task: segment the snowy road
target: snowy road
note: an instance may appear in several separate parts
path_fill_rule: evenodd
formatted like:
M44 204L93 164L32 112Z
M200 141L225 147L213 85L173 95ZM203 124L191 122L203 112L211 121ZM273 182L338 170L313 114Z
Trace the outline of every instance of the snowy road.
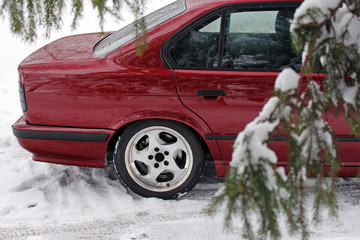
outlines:
M193 205L199 205L199 203L206 203L220 186L219 184L210 184L202 183L190 194L185 197L182 201L186 200L187 204L180 204L185 211L176 211L176 213L159 213L134 209L134 211L128 214L120 214L112 218L92 221L86 221L70 223L56 224L51 224L44 226L29 227L25 225L21 226L0 228L0 239L25 239L29 237L38 237L41 239L75 239L140 239L213 239L213 237L221 235L221 225L217 228L209 227L204 226L208 220L212 220L205 213L201 211L202 205L197 209L193 209ZM227 239L231 239L232 235L236 240L238 232L234 231ZM204 231L192 226L200 226L202 225L208 230ZM187 205L192 205L188 210ZM169 235L171 231L173 235Z
M220 225L220 221L214 225L214 218L210 218L200 210L222 184L220 183L200 183L194 190L181 200L173 201L167 201L164 205L172 202L175 209L178 204L183 210L178 209L170 213L171 212L164 213L148 210L143 211L135 208L131 213L125 214L119 214L111 218L102 219L90 221L85 220L59 224L55 223L45 225L33 226L24 225L9 227L0 227L0 239L168 239L238 239L242 232L237 228L227 234L223 233ZM358 239L357 235L350 236L357 231L357 224L346 226L345 222L341 221L325 221L324 227L326 234L322 237L322 228L315 228L312 230L313 236L318 236L318 239ZM360 185L352 179L348 181L339 180L337 194L338 199L340 199L340 210L346 210L350 205L358 209L360 198ZM307 192L311 195L314 189L310 186ZM334 237L342 234L348 237ZM220 210L216 216L223 214ZM141 199L133 199L133 201L141 201ZM198 205L200 209L193 208ZM158 204L162 204L160 200Z
M213 177L208 177L198 184L193 191L179 200L166 201L158 199L145 199L131 196L119 183L108 178L106 172L102 169L93 169L34 162L29 154L19 146L11 132L11 126L21 114L17 85L18 77L17 66L22 59L49 40L38 41L36 45L28 45L10 35L7 21L0 21L0 42L3 47L0 62L0 239L56 240L61 239L106 239L117 240L121 239L132 240L142 239L191 240L205 240L241 239L241 232L236 223L233 230L227 233L223 233L223 223L224 213L221 209L214 217L207 216L203 211L213 195L222 185L221 181ZM360 239L360 185L353 180L347 182L339 178L337 195L339 203L339 219L328 219L325 213L323 226L311 226L312 239L325 239L348 240ZM86 16L76 33L95 31L96 19L91 11L86 11ZM52 39L71 34L76 34L65 28L64 31L54 34ZM170 0L153 1L152 8L159 7ZM298 239L297 237L289 238L285 230L286 226L281 224L283 239ZM105 30L114 29L114 23L108 22ZM311 197L313 188L310 180L307 191Z

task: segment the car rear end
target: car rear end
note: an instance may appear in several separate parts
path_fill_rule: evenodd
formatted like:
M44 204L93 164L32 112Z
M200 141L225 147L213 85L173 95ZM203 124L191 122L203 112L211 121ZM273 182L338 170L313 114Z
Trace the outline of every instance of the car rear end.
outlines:
M91 50L93 45L103 36L96 34L88 34L69 37L61 39L43 47L26 58L19 66L19 87L20 103L23 113L19 120L12 126L14 135L16 136L20 145L27 150L33 153L33 159L37 161L94 167L104 167L107 145L115 131L98 127L91 127L87 128L75 122L77 109L70 110L78 101L72 102L78 91L79 90L69 85L69 82L75 81L73 77L66 75L79 68L84 64L95 63L97 61ZM63 99L68 99L66 104L60 103Z

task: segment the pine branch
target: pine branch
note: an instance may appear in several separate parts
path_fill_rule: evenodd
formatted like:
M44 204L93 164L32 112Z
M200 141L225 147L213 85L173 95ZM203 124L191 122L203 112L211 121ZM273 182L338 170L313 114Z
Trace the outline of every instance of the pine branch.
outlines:
M38 33L42 28L45 29L45 37L48 38L54 30L62 29L63 24L62 19L66 9L67 10L73 15L71 23L71 27L75 29L84 12L84 0L4 0L0 6L0 16L5 16L9 18L11 32L19 36L24 40L31 42L36 40ZM147 45L146 24L142 17L144 16L146 0L128 1L130 0L112 0L110 3L106 0L91 0L93 8L97 10L100 29L103 31L104 27L105 18L109 15L117 19L121 19L120 11L123 3L128 5L133 11L134 16L138 19L138 23L136 25L137 36L143 35L136 41L139 46L137 52L138 56L148 47ZM66 5L71 8L65 9Z
M236 140L231 167L232 177L227 180L225 185L240 183L252 191L230 193L224 188L221 201L217 201L213 206L228 202L230 197L232 203L236 202L236 197L251 203L252 208L244 208L250 206L244 203L239 213L244 222L243 226L247 233L253 229L250 222L243 220L251 214L258 216L261 224L261 232L256 236L252 236L252 239L268 237L278 239L277 222L268 222L269 219L276 221L274 217L281 212L285 213L290 234L300 233L303 240L309 238L308 223L306 212L306 194L304 184L308 173L317 176L316 193L313 206L314 210L313 219L315 223L321 222L321 209L328 208L330 216L336 217L338 208L335 193L335 178L340 167L334 142L334 134L328 123L321 116L335 106L338 110L343 103L346 119L356 134L360 137L360 88L360 50L360 40L349 29L360 29L359 10L360 1L351 1L339 0L330 8L309 8L304 11L298 11L304 15L297 15L292 24L293 45L299 52L303 52L303 64L301 72L301 78L307 80L307 88L300 94L297 90L283 91L275 88L274 94L278 99L276 106L267 114L263 114L265 106L262 113L241 132ZM256 128L261 128L278 120L276 129L280 134L284 129L288 134L288 144L290 151L287 180L283 183L280 178L276 178L276 186L265 185L269 171L259 171L271 165L265 158L254 157L258 151L254 146L268 146L271 134L275 128L266 128L267 137L260 138L252 138L256 134ZM312 80L312 76L318 64L327 73L323 83L324 91ZM228 221L236 213L236 208L228 209L227 216ZM355 95L350 97L346 93L351 90ZM330 178L328 182L325 178L327 172ZM310 3L317 7L316 0ZM281 73L276 82L281 78ZM258 139L255 143L252 139Z

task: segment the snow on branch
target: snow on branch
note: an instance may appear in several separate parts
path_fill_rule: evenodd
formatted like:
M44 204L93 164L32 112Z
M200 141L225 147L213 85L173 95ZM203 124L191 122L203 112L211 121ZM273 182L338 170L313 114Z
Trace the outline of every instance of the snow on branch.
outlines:
M321 208L328 208L330 216L337 216L337 204L335 196L335 177L340 167L334 142L334 134L331 127L326 121L326 114L335 109L345 112L346 120L352 128L353 132L360 136L360 96L359 92L360 80L360 2L356 0L305 0L296 12L291 27L293 45L303 57L302 68L299 75L290 69L283 70L276 80L274 88L274 95L263 108L258 117L248 124L235 141L233 157L224 187L218 192L209 209L212 210L221 203L227 203L226 223L228 227L234 215L240 215L246 236L250 239L263 238L280 239L278 216L285 213L290 234L300 233L302 239L309 239L308 226L309 222L305 206L306 196L304 184L309 174L316 177L316 190L313 208L313 220L317 223L321 221L320 212ZM285 176L285 168L276 167L277 157L269 145L272 135L276 132L286 137L290 152ZM251 222L255 217L257 225ZM327 173L329 180L324 180Z
M295 45L300 52L304 50L303 67L307 67L316 65L315 61L320 61L322 67L319 70L327 73L324 83L324 89L330 97L333 104L337 106L339 102L344 102L351 105L354 109L359 109L360 103L358 91L360 78L359 74L360 62L360 29L359 8L360 2L357 0L353 1L337 0L306 0L295 12L295 19L292 24L291 29L295 41ZM308 53L310 48L312 52Z

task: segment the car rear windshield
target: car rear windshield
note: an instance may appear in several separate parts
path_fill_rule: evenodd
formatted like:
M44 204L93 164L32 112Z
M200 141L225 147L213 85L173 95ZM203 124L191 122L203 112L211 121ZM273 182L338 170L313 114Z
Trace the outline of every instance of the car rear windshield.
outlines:
M132 40L136 37L136 33L135 24L131 23L125 27L107 36L98 42L93 49L94 53L97 57L103 57L126 43ZM186 5L185 0L178 0L144 17L145 19L147 30L149 30L166 21L185 11L186 9Z

